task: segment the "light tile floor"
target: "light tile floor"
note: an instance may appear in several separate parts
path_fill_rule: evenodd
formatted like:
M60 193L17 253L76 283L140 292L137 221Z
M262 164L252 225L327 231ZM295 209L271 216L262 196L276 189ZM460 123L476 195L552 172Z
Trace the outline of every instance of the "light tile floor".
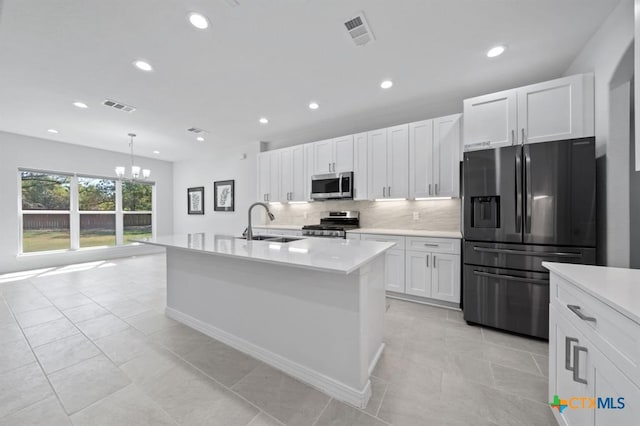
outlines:
M338 401L254 359L163 316L166 295L164 255L154 255L48 269L0 276L0 425L40 424L45 425L248 425L478 425L555 424L547 403L547 343L466 325L459 312L389 299L385 322L387 347L372 377L373 396L365 410L359 410Z

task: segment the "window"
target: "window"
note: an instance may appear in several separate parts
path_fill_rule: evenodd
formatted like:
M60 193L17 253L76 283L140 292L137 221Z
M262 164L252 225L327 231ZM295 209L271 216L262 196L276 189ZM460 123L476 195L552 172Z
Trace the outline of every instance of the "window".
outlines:
M123 239L125 244L129 243L132 239L141 238L147 238L152 236L152 186L148 184L135 182L122 182L122 188L123 210L124 215L123 220Z
M50 250L70 249L70 198L71 176L27 171L22 171L21 176L22 210L23 214L22 219L23 253Z
M110 246L132 243L134 239L153 237L153 201L154 183L121 181L111 178L79 176L69 174L27 170L20 170L21 183L22 253Z
M116 184L115 180L95 178L78 177L79 226L79 247L111 246L116 245Z

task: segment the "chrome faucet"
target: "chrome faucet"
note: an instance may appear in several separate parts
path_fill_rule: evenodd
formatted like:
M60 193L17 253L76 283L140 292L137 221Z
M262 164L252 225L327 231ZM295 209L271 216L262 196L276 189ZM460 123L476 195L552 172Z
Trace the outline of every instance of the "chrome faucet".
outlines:
M248 225L246 233L246 239L249 240L253 240L252 223L252 217L251 213L253 208L259 205L265 208L265 209L270 220L272 221L276 218L275 217L270 211L268 205L262 202L256 202L249 207L248 212Z

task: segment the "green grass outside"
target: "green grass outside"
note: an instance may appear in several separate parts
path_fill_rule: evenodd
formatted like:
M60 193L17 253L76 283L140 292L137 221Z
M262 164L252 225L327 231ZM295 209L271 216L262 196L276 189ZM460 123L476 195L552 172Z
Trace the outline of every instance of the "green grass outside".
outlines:
M64 250L70 248L70 233L62 231L31 230L29 231L25 230L23 233L23 252L26 253L53 250ZM80 248L102 246L111 246L115 245L115 235L111 234L104 234L104 232L97 231L93 232L82 232L80 236ZM133 239L150 238L152 233L144 230L125 230L123 236L124 244L131 244Z

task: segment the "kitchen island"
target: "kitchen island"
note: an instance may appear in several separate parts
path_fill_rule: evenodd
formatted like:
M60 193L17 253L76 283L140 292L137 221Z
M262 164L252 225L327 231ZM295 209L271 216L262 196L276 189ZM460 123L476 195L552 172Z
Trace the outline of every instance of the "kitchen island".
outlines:
M167 255L167 316L225 343L317 388L335 398L358 407L365 407L371 394L370 374L385 347L382 340L385 305L385 263L384 252L393 247L393 243L336 239L306 238L286 243L267 241L249 241L231 236L200 233L159 237L144 243L165 247Z

